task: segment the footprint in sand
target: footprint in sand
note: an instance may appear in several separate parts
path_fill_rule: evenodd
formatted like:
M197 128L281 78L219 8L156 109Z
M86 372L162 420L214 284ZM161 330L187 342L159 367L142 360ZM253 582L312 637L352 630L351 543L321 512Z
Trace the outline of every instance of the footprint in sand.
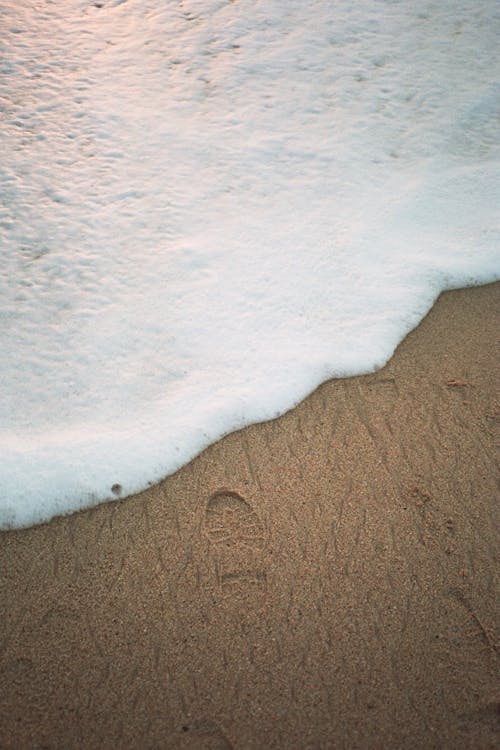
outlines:
M266 574L262 556L265 545L266 537L264 525L257 514L241 495L234 491L222 489L211 496L207 504L202 531L208 539L214 553L217 578L221 587L242 590L250 586L264 586L266 579Z

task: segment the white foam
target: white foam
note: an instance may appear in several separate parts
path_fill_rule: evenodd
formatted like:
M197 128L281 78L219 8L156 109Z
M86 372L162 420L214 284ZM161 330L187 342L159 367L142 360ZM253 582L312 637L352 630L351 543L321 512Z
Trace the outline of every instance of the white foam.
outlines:
M0 8L0 36L4 41L0 97L2 107L0 324L0 526L21 527L115 497L110 487L120 484L123 497L172 472L226 432L288 410L324 379L371 371L385 363L406 333L420 321L442 289L498 279L498 79L494 0L443 0L439 3L304 0L208 0L103 2L102 9L82 0L61 0L50 5L12 4Z

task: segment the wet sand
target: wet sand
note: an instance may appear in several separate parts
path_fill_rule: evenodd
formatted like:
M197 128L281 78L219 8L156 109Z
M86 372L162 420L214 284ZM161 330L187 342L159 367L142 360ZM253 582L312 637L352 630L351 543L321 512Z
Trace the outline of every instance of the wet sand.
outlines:
M384 370L366 376L328 382L283 418L234 433L215 444L179 472L140 495L26 530L0 533L0 748L169 748L192 749L419 748L497 748L500 713L498 681L498 502L494 440L500 414L497 389L500 284L443 294L425 320L405 340Z

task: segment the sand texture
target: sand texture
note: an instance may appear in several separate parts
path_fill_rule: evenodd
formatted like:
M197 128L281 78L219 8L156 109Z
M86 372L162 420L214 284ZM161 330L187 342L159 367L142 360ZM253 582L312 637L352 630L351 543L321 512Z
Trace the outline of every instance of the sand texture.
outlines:
M175 748L190 750L345 748L468 748L476 750L499 747L497 539L499 522L494 443L500 413L496 391L499 284L445 293L419 327L408 336L384 370L366 376L328 382L283 418L229 435L166 481L135 497L70 516L39 527L0 534L0 748Z

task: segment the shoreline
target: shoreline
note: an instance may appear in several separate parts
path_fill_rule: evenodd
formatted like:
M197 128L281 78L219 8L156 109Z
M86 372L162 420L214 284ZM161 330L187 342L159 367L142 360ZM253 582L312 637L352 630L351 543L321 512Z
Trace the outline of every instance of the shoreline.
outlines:
M174 474L138 495L58 518L38 527L0 532L3 622L0 627L0 748L58 747L185 748L493 748L500 715L496 679L498 640L494 628L498 621L497 524L494 435L499 416L496 348L500 282L445 292L384 368L372 374L328 381L284 416L227 435Z

